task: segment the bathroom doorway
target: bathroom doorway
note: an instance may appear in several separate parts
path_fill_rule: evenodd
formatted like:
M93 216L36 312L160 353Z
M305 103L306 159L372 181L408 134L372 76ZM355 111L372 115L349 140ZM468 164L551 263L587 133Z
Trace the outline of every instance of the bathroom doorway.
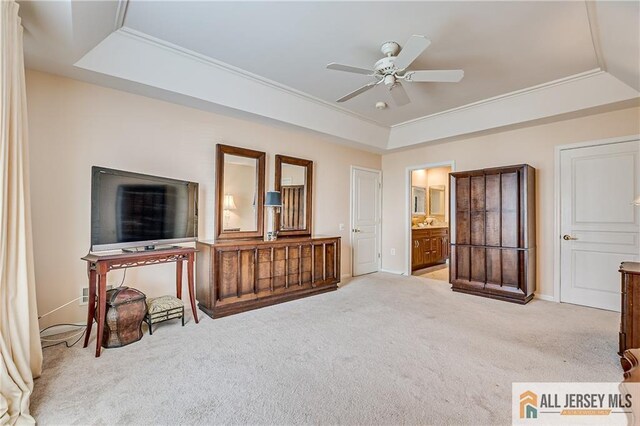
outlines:
M453 169L452 162L410 168L409 173L409 203L410 219L409 223L410 261L410 271L412 275L439 281L449 282L449 253L450 249L449 240L449 174Z

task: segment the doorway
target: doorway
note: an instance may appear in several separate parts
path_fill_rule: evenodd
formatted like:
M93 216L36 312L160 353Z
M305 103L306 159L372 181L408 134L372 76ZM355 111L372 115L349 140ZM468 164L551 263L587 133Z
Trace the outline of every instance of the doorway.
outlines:
M352 167L351 186L351 221L352 275L357 276L377 272L380 266L381 238L381 171L357 167Z
M453 162L444 162L412 167L408 169L408 219L407 228L409 247L408 272L412 275L433 280L449 282L449 223L450 219L449 206L449 174L453 169Z
M622 261L639 261L640 207L634 204L640 194L640 141L637 137L630 139L579 145L560 148L557 158L559 166L559 242L559 301L614 311L621 311L619 266Z

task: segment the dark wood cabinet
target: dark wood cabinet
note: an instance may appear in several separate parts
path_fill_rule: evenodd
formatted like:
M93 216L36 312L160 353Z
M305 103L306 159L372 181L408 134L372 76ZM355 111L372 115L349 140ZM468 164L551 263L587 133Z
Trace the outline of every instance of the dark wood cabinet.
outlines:
M412 270L416 270L431 266L438 264L445 263L448 258L449 248L449 230L445 227L440 228L422 228L412 229Z
M640 348L640 263L634 262L623 262L620 267L621 279L621 317L619 337L619 350L618 354L622 357L626 349Z
M451 246L450 275L453 290L525 304L533 298L536 282L535 205L535 169L528 165L512 166L454 173L450 173L450 204L455 213L455 221L452 225L452 242Z
M340 237L323 238L283 238L276 241L241 241L216 243L198 242L196 288L196 296L199 308L211 317L216 318L338 289L337 285L340 281Z

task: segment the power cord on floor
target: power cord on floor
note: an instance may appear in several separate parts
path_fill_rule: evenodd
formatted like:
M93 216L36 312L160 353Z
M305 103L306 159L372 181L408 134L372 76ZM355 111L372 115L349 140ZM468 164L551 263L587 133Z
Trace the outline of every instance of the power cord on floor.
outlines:
M86 330L87 329L83 330L79 337L73 343L69 344L67 340L60 341L60 342L48 345L42 346L42 349L44 349L56 346L63 344L67 347L65 348L70 348L77 344L82 338L84 335L86 331Z
M86 331L86 326L77 324L67 323L62 323L58 324L52 325L40 330L40 334L52 328L60 326L66 326L82 328L80 332L62 339L48 339L40 337L41 342L55 342L57 343L42 346L42 350L50 347L57 346L63 344L68 348L72 347L80 341L84 335ZM68 340L76 337L77 335L78 337L73 343L69 344Z
M40 330L40 334L52 328L62 326L66 326L83 328L83 330L78 333L72 335L62 339L48 339L40 337L41 342L57 342L53 344L44 346L43 349L64 344L67 348L71 348L81 340L86 331L86 326L77 324L67 323L60 323L52 325ZM38 320L55 312L69 305L74 302L83 298L83 296L80 296L38 317ZM125 282L128 268L124 268L123 278L117 288L122 287ZM77 336L80 336L73 343L69 344L67 341ZM95 303L95 301L89 301L89 303Z

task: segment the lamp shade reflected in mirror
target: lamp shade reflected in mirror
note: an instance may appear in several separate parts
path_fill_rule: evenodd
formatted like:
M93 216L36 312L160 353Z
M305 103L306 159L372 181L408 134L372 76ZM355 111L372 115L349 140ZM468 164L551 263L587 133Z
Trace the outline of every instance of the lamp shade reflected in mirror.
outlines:
M259 237L263 236L262 211L262 202L264 198L264 168L265 154L257 151L223 145L218 145L217 166L217 192L218 238L236 238Z

